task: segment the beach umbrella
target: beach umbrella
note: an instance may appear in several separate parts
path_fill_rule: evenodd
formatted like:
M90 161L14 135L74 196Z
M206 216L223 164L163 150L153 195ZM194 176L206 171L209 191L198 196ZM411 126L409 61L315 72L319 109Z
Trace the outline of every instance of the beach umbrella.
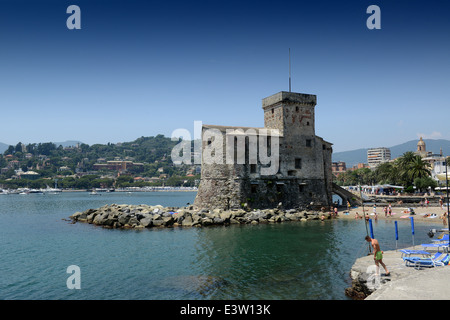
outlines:
M372 220L373 219L369 219L370 234L371 238L374 239L373 229Z
M369 234L367 224L366 216L365 214L364 201L362 195L362 189L360 184L359 186L360 196L363 210L363 214L365 223L366 233L367 237ZM370 254L371 252L371 247L369 243L368 248Z
M395 229L396 243L396 248L397 250L398 238L398 225L396 220L395 222Z
M414 218L412 217L410 217L411 221L411 229L412 233L413 245L414 247L414 233L415 235L414 228Z

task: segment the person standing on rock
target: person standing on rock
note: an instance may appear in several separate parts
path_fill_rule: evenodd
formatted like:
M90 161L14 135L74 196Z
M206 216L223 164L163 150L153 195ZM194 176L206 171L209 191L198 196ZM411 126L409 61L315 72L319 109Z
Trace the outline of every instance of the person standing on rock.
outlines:
M391 274L390 273L385 265L382 260L383 256L382 255L383 253L380 248L378 240L372 238L366 235L365 240L368 242L372 245L374 252L373 251L375 264L377 267L377 274L378 272L380 263L384 270L385 268L386 274L384 275L388 276Z

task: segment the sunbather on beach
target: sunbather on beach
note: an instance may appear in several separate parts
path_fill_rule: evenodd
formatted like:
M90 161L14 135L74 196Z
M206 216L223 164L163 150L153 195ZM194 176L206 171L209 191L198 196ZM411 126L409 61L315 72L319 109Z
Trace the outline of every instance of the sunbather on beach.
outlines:
M380 248L378 240L372 238L368 236L366 236L365 239L368 242L370 242L374 250L374 258L375 264L377 267L377 273L380 273L378 272L380 263L384 269L385 269L386 273L385 275L389 277L390 273L385 265L382 260L383 256L383 253Z
M444 226L447 225L447 213L443 213L440 218L441 219L443 220L443 224Z

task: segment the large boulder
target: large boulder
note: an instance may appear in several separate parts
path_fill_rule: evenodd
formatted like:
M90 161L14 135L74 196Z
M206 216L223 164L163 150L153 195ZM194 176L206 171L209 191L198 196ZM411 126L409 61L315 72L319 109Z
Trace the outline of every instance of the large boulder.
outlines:
M181 226L186 226L188 227L193 226L193 220L191 215L189 214L185 214L184 218L181 224L183 225Z
M146 217L144 218L139 221L141 225L147 228L152 226L153 219L150 217Z
M131 217L129 214L123 213L118 217L118 221L121 225L125 225L128 224Z

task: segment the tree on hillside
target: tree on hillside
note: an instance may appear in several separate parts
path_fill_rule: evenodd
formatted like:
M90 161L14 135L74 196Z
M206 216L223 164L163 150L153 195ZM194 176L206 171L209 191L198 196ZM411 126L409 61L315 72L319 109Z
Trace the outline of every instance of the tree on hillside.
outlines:
M4 155L10 155L14 154L15 150L14 146L10 145L9 146L7 150L5 150Z
M38 153L43 155L50 156L51 152L54 150L56 150L56 145L50 142L48 143L39 143L37 147L37 149Z

